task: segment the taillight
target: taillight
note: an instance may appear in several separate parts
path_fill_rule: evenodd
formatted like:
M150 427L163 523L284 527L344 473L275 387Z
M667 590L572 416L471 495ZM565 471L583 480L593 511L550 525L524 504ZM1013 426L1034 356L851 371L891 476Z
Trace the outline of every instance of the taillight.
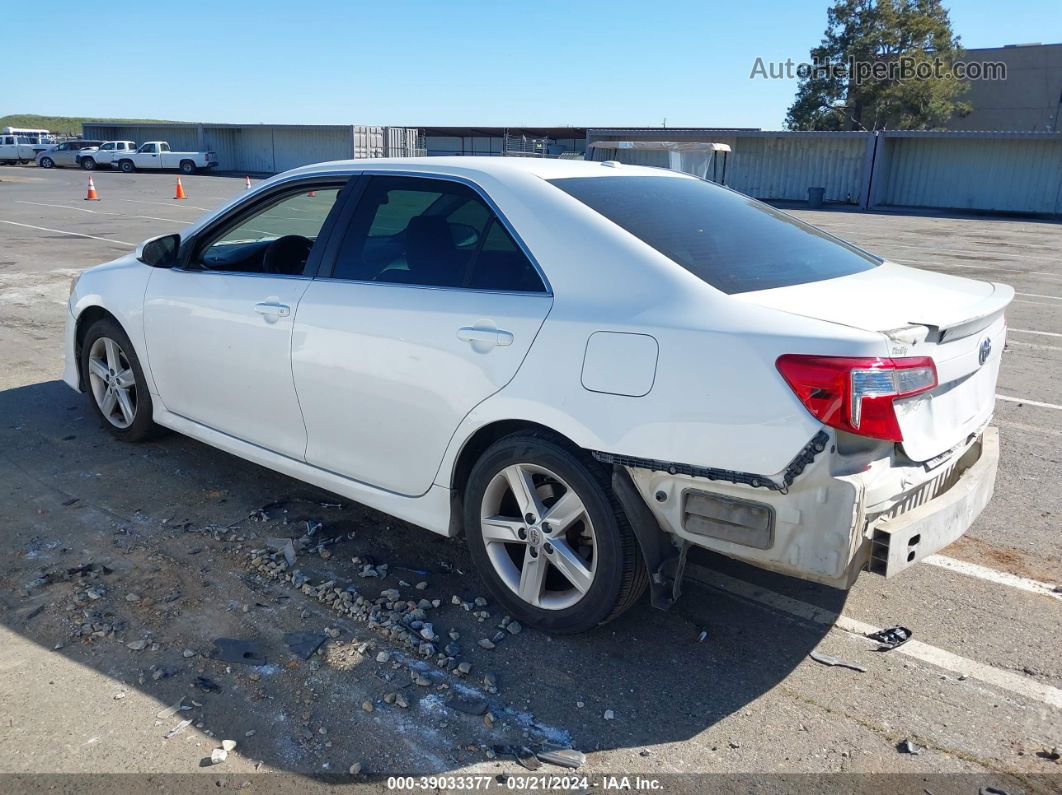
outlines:
M893 401L933 389L938 383L934 361L928 357L882 358L830 357L809 355L789 354L777 358L776 367L810 413L825 424L857 435L897 442L903 441Z

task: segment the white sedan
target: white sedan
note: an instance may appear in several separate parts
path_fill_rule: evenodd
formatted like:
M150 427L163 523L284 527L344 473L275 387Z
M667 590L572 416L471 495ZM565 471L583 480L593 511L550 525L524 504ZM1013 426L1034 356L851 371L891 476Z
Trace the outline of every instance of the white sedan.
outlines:
M514 618L553 632L578 632L610 619L634 604L648 585L654 606L670 604L690 544L779 572L845 589L864 568L889 577L961 536L991 497L999 451L991 419L1011 287L912 269L880 259L741 194L680 173L613 163L505 158L421 158L335 162L300 168L272 178L176 235L154 238L127 257L84 271L70 291L64 380L87 395L100 419L120 440L139 441L165 427L447 536L462 534L489 590Z

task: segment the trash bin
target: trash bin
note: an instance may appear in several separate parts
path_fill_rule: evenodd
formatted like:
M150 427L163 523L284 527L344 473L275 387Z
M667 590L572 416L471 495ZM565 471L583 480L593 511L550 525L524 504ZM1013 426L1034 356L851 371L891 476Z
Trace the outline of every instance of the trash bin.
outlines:
M808 187L808 203L810 208L822 208L824 201L824 197L825 187Z

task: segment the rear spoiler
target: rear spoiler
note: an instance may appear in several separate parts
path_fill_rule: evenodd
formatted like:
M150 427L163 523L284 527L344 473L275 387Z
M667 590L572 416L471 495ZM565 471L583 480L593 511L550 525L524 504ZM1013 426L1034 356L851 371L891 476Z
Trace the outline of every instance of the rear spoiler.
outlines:
M938 317L936 323L927 323L912 317L910 323L930 328L929 340L939 343L959 339L976 334L994 323L1003 313L1014 297L1015 293L1014 289L1008 285L993 282L993 293L972 306L965 307L961 312L956 312L954 316L941 321Z

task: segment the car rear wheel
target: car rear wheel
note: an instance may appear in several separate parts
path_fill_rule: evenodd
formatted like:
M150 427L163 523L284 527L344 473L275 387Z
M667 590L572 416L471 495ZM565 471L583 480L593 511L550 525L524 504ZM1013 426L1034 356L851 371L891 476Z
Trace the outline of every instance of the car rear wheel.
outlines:
M119 165L120 170L124 173L132 173L136 170L133 162L129 160L123 160Z
M95 160L92 158L83 158L80 162L81 167L85 170L95 170L97 165Z
M81 353L82 383L97 416L111 433L124 441L137 442L154 436L160 429L152 420L153 406L143 372L133 347L126 334L114 320L102 319L93 324L89 329L82 344Z
M54 162L51 158L47 157L42 157L39 162L41 167L49 169L54 167Z
M181 172L187 175L195 174L196 170L196 167L193 161L185 160L180 163L180 168Z
M581 451L573 451L545 433L520 433L499 440L484 453L471 472L464 497L464 524L470 551L489 592L513 617L530 626L557 633L579 633L619 616L636 602L648 582L633 532L610 488L607 473Z

